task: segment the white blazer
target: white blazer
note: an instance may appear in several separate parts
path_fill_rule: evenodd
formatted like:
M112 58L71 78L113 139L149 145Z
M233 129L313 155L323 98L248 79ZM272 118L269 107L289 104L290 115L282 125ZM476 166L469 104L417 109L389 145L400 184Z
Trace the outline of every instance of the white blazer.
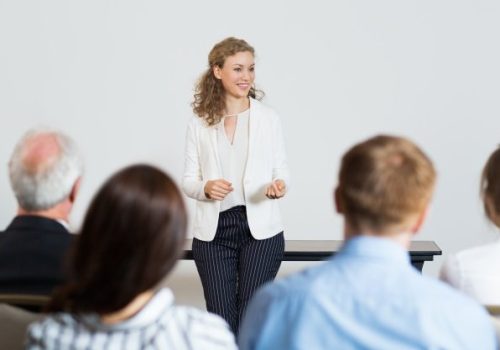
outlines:
M283 179L288 190L290 183L280 119L274 111L257 100L250 99L249 136L248 155L243 184L248 222L252 236L256 239L265 239L273 236L283 230L277 199L268 199L265 195L266 189L275 179ZM187 196L197 200L193 231L194 237L204 241L212 241L215 235L218 222L221 201L207 199L204 192L204 188L207 181L222 178L222 174L217 144L217 128L223 127L222 123L209 127L202 118L195 116L189 124L186 137L185 160L185 168L182 183L182 189Z

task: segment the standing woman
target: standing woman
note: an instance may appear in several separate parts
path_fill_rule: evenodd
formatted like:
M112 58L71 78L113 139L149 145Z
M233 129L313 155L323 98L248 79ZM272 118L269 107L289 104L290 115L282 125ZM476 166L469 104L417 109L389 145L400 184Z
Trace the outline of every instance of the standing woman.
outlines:
M203 286L207 309L222 316L237 333L239 321L251 296L258 287L276 277L284 251L283 230L277 200L286 194L289 177L280 120L274 111L257 100L254 84L255 75L254 50L246 41L230 37L216 44L208 56L208 68L197 84L192 106L195 114L188 127L185 156L185 169L182 185L185 194L197 201L193 230L194 236L192 251Z

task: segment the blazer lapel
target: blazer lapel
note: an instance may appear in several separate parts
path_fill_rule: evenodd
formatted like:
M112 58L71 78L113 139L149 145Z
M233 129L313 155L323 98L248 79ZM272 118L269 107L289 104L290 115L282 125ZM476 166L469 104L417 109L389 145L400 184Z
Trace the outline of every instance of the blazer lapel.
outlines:
M245 171L250 168L249 164L251 161L255 145L255 142L258 142L257 137L261 119L261 112L257 101L251 98L250 99L250 104L249 125L248 146L247 165Z

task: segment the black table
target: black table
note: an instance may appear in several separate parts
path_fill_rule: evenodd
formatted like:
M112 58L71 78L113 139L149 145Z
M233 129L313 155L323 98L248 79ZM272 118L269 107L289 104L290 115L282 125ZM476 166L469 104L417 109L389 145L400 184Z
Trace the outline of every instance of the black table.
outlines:
M317 261L324 260L335 254L340 248L344 240L286 240L284 256L282 261ZM425 261L433 261L434 257L443 253L434 241L412 241L409 252L412 265L421 272ZM188 239L185 245L185 254L183 259L189 260L193 259L191 248L192 244L192 240Z

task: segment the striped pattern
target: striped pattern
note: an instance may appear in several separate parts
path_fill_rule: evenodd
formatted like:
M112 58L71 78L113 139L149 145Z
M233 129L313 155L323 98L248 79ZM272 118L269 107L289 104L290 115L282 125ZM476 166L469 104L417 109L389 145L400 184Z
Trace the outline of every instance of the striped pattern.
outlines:
M223 320L217 316L202 312L193 308L174 306L172 293L167 289L163 289L136 315L125 322L113 325L101 324L97 316L76 316L65 313L53 314L41 321L33 324L28 330L27 349L33 350L44 349L93 349L111 350L121 349L236 349L234 337Z
M239 322L243 315L249 300L256 290L263 284L274 279L280 266L284 251L284 241L283 232L264 240L257 240L252 237L248 224L244 206L237 206L220 213L217 230L214 240L209 242L194 239L192 249L195 262L202 282L207 310L223 317L229 324L233 331L237 334Z

